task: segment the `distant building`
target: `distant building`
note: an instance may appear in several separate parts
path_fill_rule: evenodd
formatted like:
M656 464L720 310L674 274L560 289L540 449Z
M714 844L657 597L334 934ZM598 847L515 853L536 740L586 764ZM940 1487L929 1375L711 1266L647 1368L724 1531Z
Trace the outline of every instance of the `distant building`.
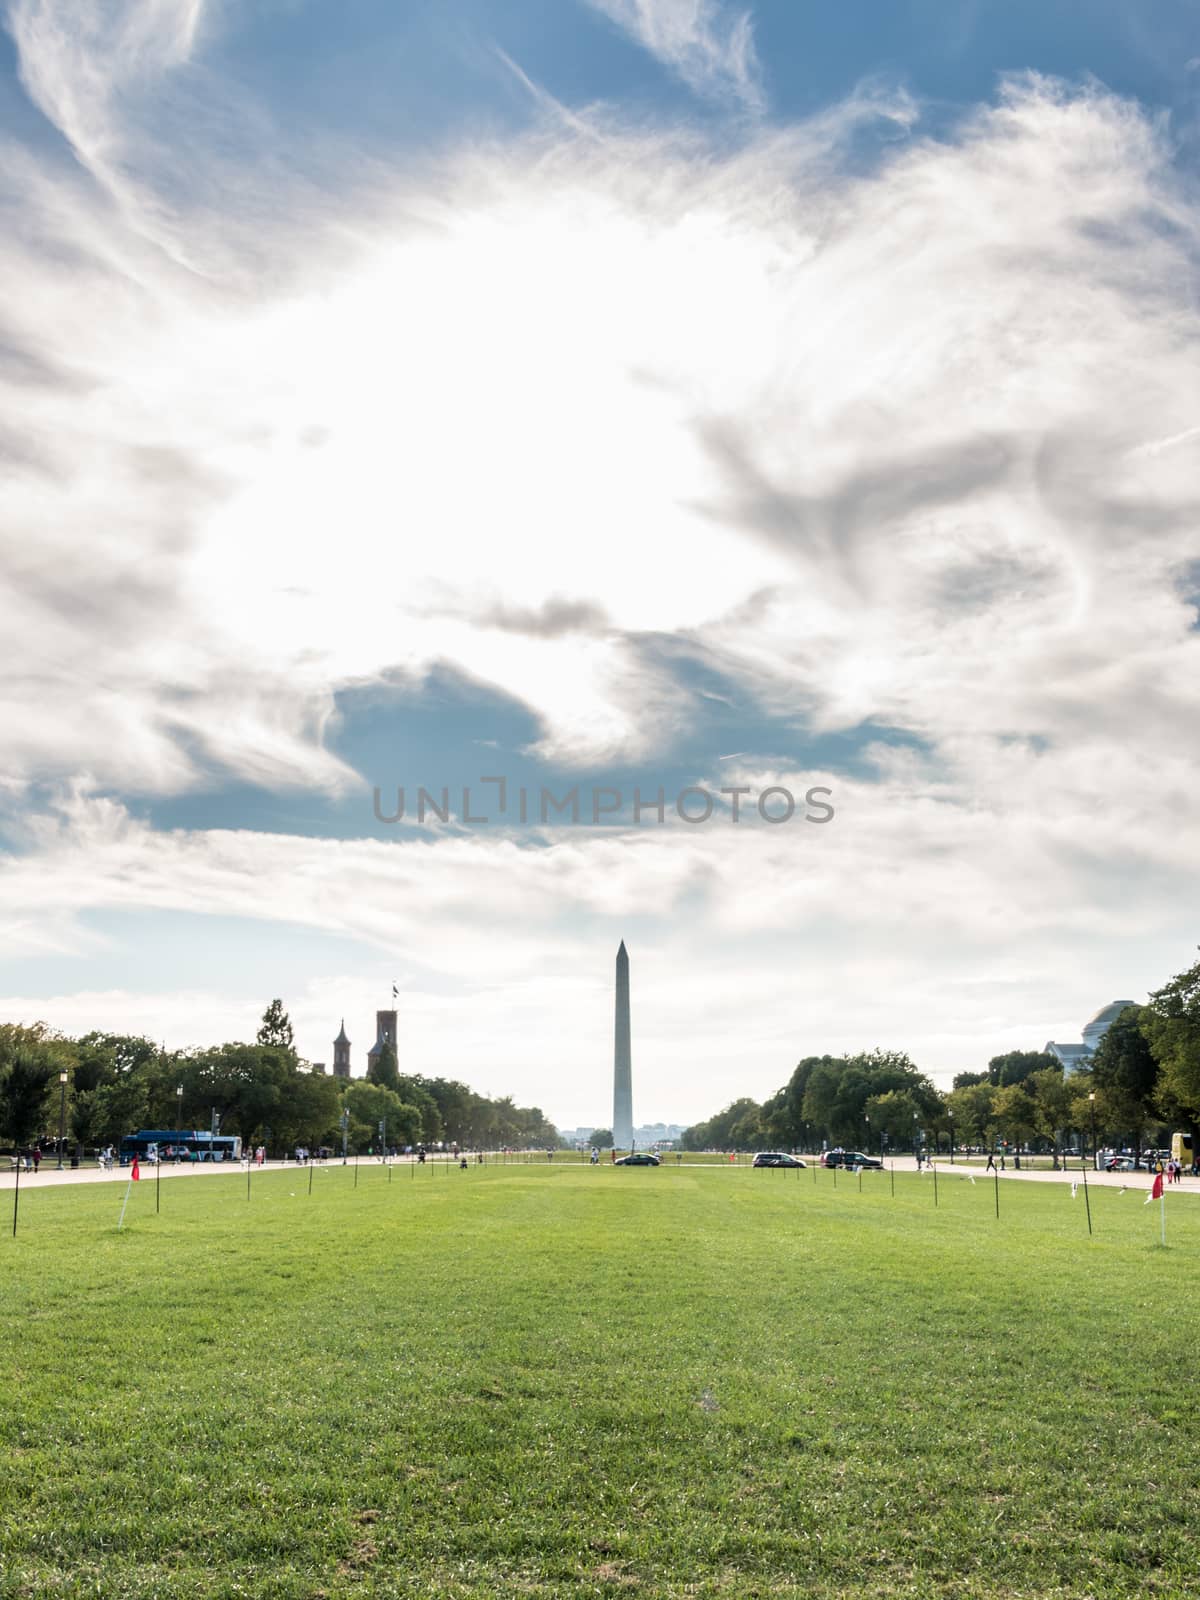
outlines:
M310 1070L313 1075L327 1075L327 1068L325 1062L315 1062L310 1064Z
M396 1010L384 1010L376 1012L376 1024L377 1030L375 1043L367 1053L368 1069L377 1062L385 1046L390 1044L398 1061L397 1044L397 1019L398 1015Z
M1125 1008L1137 1003L1129 1000L1117 1000L1106 1005L1083 1026L1081 1041L1064 1043L1049 1041L1044 1047L1045 1053L1052 1056L1062 1064L1065 1077L1087 1066L1100 1042L1111 1025Z
M334 1053L333 1072L334 1077L347 1078L351 1076L350 1054L351 1042L346 1034L343 1018L339 1034L333 1042Z

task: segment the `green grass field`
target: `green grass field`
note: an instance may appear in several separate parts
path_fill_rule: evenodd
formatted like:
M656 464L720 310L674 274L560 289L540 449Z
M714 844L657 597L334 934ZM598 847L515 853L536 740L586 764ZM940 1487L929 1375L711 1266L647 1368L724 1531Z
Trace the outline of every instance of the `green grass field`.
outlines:
M179 1178L134 1189L124 1232L115 1230L124 1184L22 1191L21 1233L0 1239L4 1315L0 1591L4 1596L682 1596L1185 1596L1200 1587L1200 1473L1194 1385L1200 1198L1170 1197L1167 1251L1158 1246L1158 1212L1134 1192L1092 1191L1095 1238L1088 1240L1083 1204L1055 1185L1004 1183L997 1223L992 1185L943 1178L935 1211L929 1178L865 1176L715 1169L554 1166L383 1172L377 1165L316 1171L259 1174L247 1203L245 1176Z

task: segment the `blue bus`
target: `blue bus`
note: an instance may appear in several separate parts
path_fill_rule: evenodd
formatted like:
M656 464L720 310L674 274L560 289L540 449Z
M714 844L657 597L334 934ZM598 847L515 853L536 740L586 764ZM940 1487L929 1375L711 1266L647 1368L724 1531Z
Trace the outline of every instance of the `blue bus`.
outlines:
M119 1153L120 1165L129 1165L136 1153L139 1162L170 1161L238 1161L241 1157L241 1137L196 1130L164 1130L144 1129L121 1139Z

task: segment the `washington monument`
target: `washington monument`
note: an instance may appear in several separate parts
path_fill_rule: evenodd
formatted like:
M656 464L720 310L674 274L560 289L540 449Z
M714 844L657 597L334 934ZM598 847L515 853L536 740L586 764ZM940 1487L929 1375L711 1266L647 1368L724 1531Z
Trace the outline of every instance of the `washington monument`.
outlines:
M622 940L616 958L613 1137L617 1149L628 1149L632 1147L633 1135L630 1026L629 963L625 946Z

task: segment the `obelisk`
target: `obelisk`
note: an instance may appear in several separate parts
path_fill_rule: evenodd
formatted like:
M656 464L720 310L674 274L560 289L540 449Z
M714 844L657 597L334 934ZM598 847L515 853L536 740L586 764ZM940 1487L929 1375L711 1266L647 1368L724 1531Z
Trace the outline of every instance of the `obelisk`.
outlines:
M629 962L623 939L616 957L613 1132L616 1149L631 1149L633 1138L629 972Z

